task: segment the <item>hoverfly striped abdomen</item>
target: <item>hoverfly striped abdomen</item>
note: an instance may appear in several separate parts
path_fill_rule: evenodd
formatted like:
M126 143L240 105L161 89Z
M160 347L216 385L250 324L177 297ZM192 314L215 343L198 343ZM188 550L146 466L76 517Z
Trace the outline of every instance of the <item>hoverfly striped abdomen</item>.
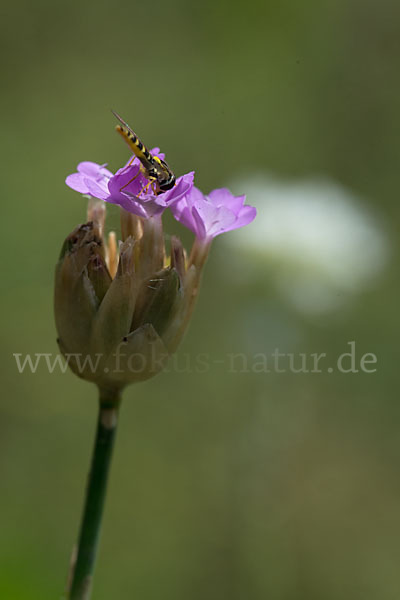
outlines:
M174 174L166 162L157 156L152 156L150 152L134 132L122 118L116 113L112 111L115 117L119 120L122 125L117 125L116 130L122 136L142 165L145 176L156 183L157 194L171 189L175 184L176 179Z

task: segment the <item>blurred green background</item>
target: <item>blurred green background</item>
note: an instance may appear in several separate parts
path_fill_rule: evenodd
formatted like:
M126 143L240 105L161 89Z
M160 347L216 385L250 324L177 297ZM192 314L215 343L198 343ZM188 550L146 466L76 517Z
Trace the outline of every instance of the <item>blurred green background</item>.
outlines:
M65 186L64 180L80 160L107 162L113 171L127 160L127 149L115 133L110 107L119 111L149 145L160 145L177 174L196 169L196 183L205 191L228 184L235 193L245 193L243 181L271 175L284 185L319 177L343 186L387 246L386 258L368 281L328 311L299 310L276 283L281 269L294 270L289 257L272 259L262 244L248 253L237 231L215 240L193 321L176 360L193 360L200 351L219 361L231 353L323 353L333 358L348 350L348 341L356 340L357 356L371 352L378 358L376 373L276 373L231 372L224 364L213 364L207 372L168 372L126 391L107 503L93 598L188 599L367 600L400 598L400 515L398 365L398 216L400 104L400 4L389 0L202 2L58 2L24 0L1 5L2 237L2 376L0 476L1 485L0 598L7 600L40 600L61 597L71 548L76 538L95 424L96 390L70 373L18 373L13 353L57 352L52 310L53 269L64 237L85 218L85 200ZM168 233L179 233L189 245L191 237L169 217L164 224ZM368 232L361 247L351 250L361 257L368 248ZM349 243L351 233L335 236L338 246ZM118 227L117 211L111 210L108 224ZM269 221L262 204L258 204L260 223ZM297 222L300 230L309 217Z

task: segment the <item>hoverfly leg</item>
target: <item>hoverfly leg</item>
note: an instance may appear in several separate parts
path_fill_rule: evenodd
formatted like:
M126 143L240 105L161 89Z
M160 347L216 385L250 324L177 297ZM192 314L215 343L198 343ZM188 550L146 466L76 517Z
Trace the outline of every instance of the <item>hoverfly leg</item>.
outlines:
M137 174L129 181L123 186L121 187L119 191L121 192L121 191L129 185L137 178L140 173L140 169Z
M139 195L147 192L150 186L154 185L154 180L149 180L147 184L142 187L142 190L141 190Z

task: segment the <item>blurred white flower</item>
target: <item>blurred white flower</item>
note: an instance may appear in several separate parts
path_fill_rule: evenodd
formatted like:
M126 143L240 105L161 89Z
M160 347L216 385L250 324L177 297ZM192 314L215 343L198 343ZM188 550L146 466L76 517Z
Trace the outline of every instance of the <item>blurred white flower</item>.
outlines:
M246 192L248 202L257 208L258 214L255 222L224 241L235 246L235 256L242 255L247 267L239 269L241 278L246 271L250 277L259 279L261 269L266 269L266 284L274 284L285 297L299 310L306 313L323 313L333 310L370 285L386 264L390 254L388 233L383 226L381 216L374 213L359 199L338 184L325 180L305 180L286 182L261 175L257 177L241 178L233 182L232 187L239 192ZM249 261L254 265L254 269L248 269Z

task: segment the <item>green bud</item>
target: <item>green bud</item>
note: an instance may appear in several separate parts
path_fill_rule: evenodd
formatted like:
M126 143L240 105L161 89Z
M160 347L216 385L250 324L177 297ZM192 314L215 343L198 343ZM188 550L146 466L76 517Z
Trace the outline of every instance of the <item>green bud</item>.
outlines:
M132 331L147 323L151 324L154 328L158 335L162 336L171 323L179 307L182 298L180 278L177 272L174 268L167 268L154 274L154 276L142 283L137 296L136 305L132 322Z
M90 262L96 259L102 260L101 247L102 243L95 230L92 222L77 227L65 240L59 261L56 268L55 287L55 316L57 329L62 346L72 353L88 353L90 348L90 339L93 319L100 304L100 300L89 277L87 267Z
M90 258L87 267L87 275L94 289L96 296L100 303L101 303L111 284L112 280L111 276L104 261L100 255L95 255Z
M129 237L121 246L119 263L117 273L108 290L94 318L92 338L92 351L106 355L109 355L115 348L131 331L131 325L136 298L135 287L134 264L134 241Z
M171 259L166 258L161 218L153 217L145 221L121 210L123 241L120 245L117 268L115 235L109 235L109 246L104 241L103 234L105 218L105 203L89 201L88 215L92 220L76 228L65 240L56 269L55 284L55 317L60 350L68 359L70 368L80 377L96 383L102 390L118 391L128 384L150 378L162 370L171 352L175 350L187 327L197 293L203 262L190 260L187 270L184 250L178 238L171 238Z

